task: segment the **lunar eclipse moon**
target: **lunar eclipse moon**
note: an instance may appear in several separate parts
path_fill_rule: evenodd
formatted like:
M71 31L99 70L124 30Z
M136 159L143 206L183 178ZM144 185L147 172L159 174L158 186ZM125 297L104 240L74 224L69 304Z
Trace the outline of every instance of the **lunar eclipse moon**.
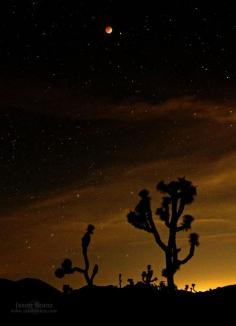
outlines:
M111 34L113 32L113 28L110 26L106 26L105 29L105 33L107 34Z

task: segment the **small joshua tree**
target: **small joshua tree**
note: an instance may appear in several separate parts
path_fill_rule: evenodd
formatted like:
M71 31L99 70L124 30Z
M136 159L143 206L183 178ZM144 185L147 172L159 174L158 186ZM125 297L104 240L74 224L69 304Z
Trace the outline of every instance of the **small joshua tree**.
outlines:
M180 259L179 256L181 249L177 247L176 240L177 232L189 230L194 219L191 215L183 215L184 210L186 205L188 205L192 203L196 194L196 187L192 185L192 183L184 178L180 178L176 181L173 181L169 183L159 182L157 186L157 190L164 194L161 207L156 210L156 214L164 223L168 230L169 235L167 245L162 241L158 230L153 218L150 202L149 192L145 189L139 192L141 199L134 211L132 211L127 215L128 221L130 224L137 228L152 234L157 244L163 251L165 255L166 266L162 273L167 279L168 288L171 290L175 290L174 275L181 265L186 264L193 256L195 252L195 248L199 245L199 236L195 233L191 233L189 236L190 249L188 254L184 259ZM183 214L182 220L180 223L180 219Z
M132 278L130 278L126 281L128 282L128 286L133 287L135 286L134 281Z
M166 285L164 281L160 281L158 288L160 291L164 291L166 289Z
M195 288L196 284L192 283L191 286L191 292L196 292Z
M119 273L119 288L122 288L122 275L123 274Z
M71 274L75 272L78 272L83 274L88 286L92 286L93 284L94 277L95 277L98 271L98 265L96 264L93 269L91 276L89 276L89 268L90 266L88 256L88 248L91 238L91 233L92 235L95 228L93 225L89 224L86 232L82 238L82 251L84 259L85 265L84 269L79 267L72 267L72 261L69 259L65 259L61 265L62 266L55 271L55 275L59 278L63 278L65 274Z
M149 266L148 264L147 269L147 271L143 271L141 275L142 276L142 280L145 285L149 286L156 281L157 281L157 277L153 278L152 279L153 275L153 271L150 264Z

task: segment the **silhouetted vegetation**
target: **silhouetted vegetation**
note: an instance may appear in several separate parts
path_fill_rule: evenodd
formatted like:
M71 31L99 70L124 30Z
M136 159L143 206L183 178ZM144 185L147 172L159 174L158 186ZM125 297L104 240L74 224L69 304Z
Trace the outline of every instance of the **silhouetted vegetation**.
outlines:
M142 276L142 280L144 284L149 286L153 283L158 280L157 277L152 278L153 276L153 271L150 264L149 266L148 264L147 269L147 271L143 271L141 275Z
M88 255L88 249L95 227L89 224L85 233L81 240L84 263L84 268L73 266L72 261L68 258L63 261L60 267L54 272L57 277L62 278L66 275L78 272L84 275L87 285L79 289L74 289L66 283L60 292L49 285L37 279L24 279L17 282L0 279L0 291L3 301L0 306L11 312L16 310L16 302L27 306L27 313L36 314L41 302L51 302L45 305L42 312L53 313L58 313L59 319L64 313L67 319L73 315L79 318L84 317L88 322L94 317L96 323L101 316L101 321L108 315L119 317L124 321L127 315L139 321L141 315L146 321L153 311L155 315L158 306L158 318L162 317L166 320L176 322L181 314L179 312L184 308L184 320L189 321L192 316L192 311L198 309L201 320L207 315L211 317L218 311L223 311L224 318L228 311L233 311L234 300L236 291L236 286L230 286L204 292L197 292L195 283L185 285L184 290L178 290L174 283L174 276L179 267L189 261L194 255L195 247L199 245L197 233L191 233L189 237L190 247L188 255L183 259L179 258L180 248L177 247L176 238L178 232L189 230L194 219L191 215L183 215L185 206L192 203L196 194L196 189L189 180L181 178L169 183L160 182L157 186L157 190L164 194L161 207L157 209L156 213L164 223L168 231L168 241L166 245L162 240L152 216L151 199L147 190L142 190L139 194L141 199L134 211L128 214L128 220L130 224L153 235L158 246L163 250L166 260L166 268L162 271L167 280L158 282L151 265L147 265L146 269L140 273L140 278L136 283L132 277L127 280L127 284L123 284L122 274L118 273L118 286L94 286L93 282L98 270L98 265L95 265L91 273Z
M173 325L178 324L191 324L199 318L200 325L204 324L206 317L210 317L211 321L210 325L215 325L211 320L215 317L218 322L218 315L223 316L225 324L233 324L236 289L235 285L204 292L195 292L179 290L172 293L166 290L165 284L161 282L159 286L145 286L142 282L132 286L125 286L121 288L113 286L86 286L80 289L72 289L67 285L63 287L63 292L56 289L44 282L36 279L25 279L17 281L12 281L4 279L0 279L0 296L1 316L3 320L4 312L16 318L17 323L21 317L32 317L40 320L40 317L46 317L47 321L49 317L57 318L61 323L61 319L64 315L67 323L75 317L79 325L83 321L104 324L104 319L109 318L109 325L118 320L122 324L129 316L134 324L138 321L142 320L148 324L148 320L154 318L158 317L159 323L167 324L171 321ZM232 317L230 323L226 322L227 315ZM23 311L19 313L12 312L17 309ZM23 305L23 307L17 307L16 304ZM42 307L42 313L37 311Z
M119 288L122 288L122 274L120 272L119 277Z
M136 286L135 285L134 280L131 278L130 277L127 281L129 286L132 287Z
M179 256L181 249L177 247L176 238L177 233L181 231L188 231L191 227L194 218L190 215L183 215L186 206L192 203L197 193L196 188L192 183L184 178L180 178L176 181L173 181L169 183L165 183L162 181L157 184L157 190L164 194L161 207L156 210L156 214L164 223L168 230L169 234L167 245L161 239L157 226L154 222L151 206L151 199L149 196L149 192L145 189L138 192L141 199L134 211L131 211L128 215L128 222L135 227L145 231L153 235L157 244L164 252L166 260L166 266L163 270L162 275L167 278L167 282L169 290L173 290L176 288L174 282L174 276L176 272L180 267L182 265L186 264L193 256L195 252L195 248L199 245L199 236L195 233L191 233L189 236L190 249L188 254L184 259L180 259ZM180 219L183 214L182 220L180 223Z
M86 232L82 238L82 252L84 259L85 267L83 268L77 267L73 267L72 265L72 261L69 259L65 259L61 265L62 266L55 271L55 275L59 278L63 278L65 274L71 274L75 272L78 272L83 274L86 281L89 286L93 285L94 276L95 277L98 271L98 265L96 264L93 269L91 276L89 276L89 271L90 265L88 257L88 249L91 239L91 235L92 235L95 228L93 225L89 224Z
M196 292L195 286L197 285L193 283L191 285L190 291L191 289L191 292Z
M158 278L157 277L153 277L153 271L151 265L147 265L147 269L141 273L141 280L136 283L134 281L131 277L127 280L127 284L126 287L133 288L151 289L150 288L157 290L157 291L161 291L164 289L166 289L166 286L164 281L160 281L159 285L158 285L154 282L158 281Z

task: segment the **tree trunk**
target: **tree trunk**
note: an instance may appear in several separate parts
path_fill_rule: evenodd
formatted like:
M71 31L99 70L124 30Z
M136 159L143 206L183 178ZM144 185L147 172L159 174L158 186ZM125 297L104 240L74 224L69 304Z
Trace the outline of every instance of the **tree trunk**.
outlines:
M167 284L168 288L170 291L174 291L175 290L174 277L173 268L172 263L171 256L167 251L166 256L166 270L167 276L166 274L167 280Z
M171 274L168 274L167 278L167 282L168 288L170 291L174 291L175 290L174 277L173 273L169 273Z

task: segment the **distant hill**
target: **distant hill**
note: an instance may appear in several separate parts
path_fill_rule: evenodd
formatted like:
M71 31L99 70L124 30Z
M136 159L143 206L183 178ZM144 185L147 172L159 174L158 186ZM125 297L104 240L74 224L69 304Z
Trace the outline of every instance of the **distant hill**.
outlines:
M95 321L102 320L111 314L117 318L124 318L129 316L138 321L140 317L149 320L155 316L166 321L178 321L182 320L182 324L191 318L201 321L204 318L217 319L221 317L226 318L235 312L236 292L236 285L228 286L204 292L191 293L181 290L171 294L166 291L159 291L154 288L147 288L127 287L120 289L114 286L95 286L91 288L85 287L75 290L68 294L63 293L46 283L40 280L31 278L27 278L17 281L12 281L5 279L0 279L0 299L1 315L5 314L10 316L19 318L23 316L30 318L38 317L57 318L68 317L72 316L78 319L82 318L86 318L91 321Z
M0 279L0 310L2 314L19 315L26 314L20 311L30 310L32 306L32 313L38 309L40 309L40 303L51 303L57 307L61 297L62 293L58 290L46 283L38 279L27 278L17 281L12 281L5 279ZM29 314L29 312L26 313Z

